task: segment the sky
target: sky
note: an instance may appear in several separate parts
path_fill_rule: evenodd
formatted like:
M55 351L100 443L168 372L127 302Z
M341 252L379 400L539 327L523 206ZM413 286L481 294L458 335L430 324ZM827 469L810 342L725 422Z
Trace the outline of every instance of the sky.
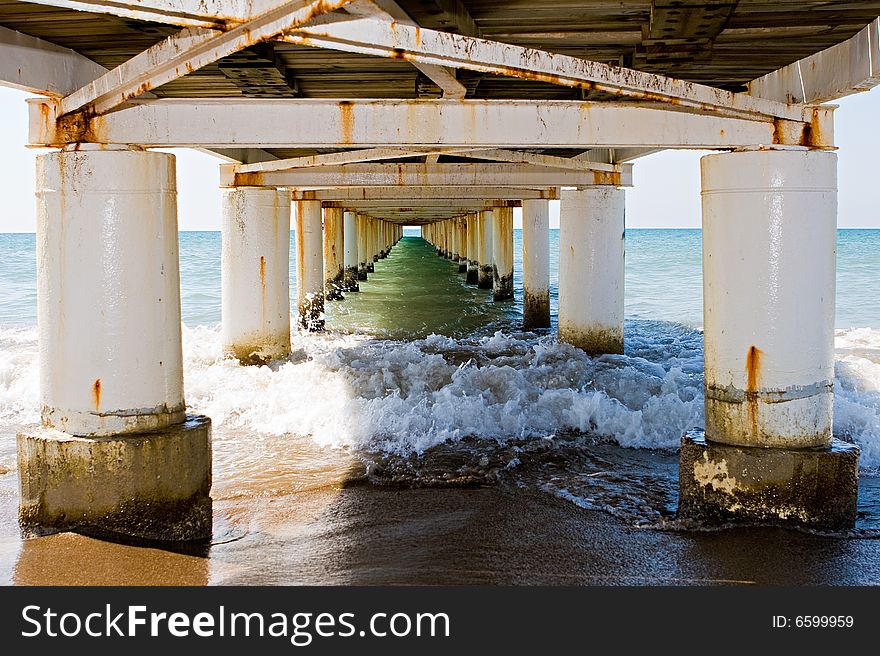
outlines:
M880 90L875 89L835 101L839 108L835 114L835 140L839 150L839 203L838 226L843 227L880 227L880 188L878 172L880 165L880 130L877 125L880 114ZM666 151L636 160L634 168L634 187L627 189L626 224L628 228L700 228L700 194L699 159L706 151ZM27 137L27 112L24 100L32 94L0 87L0 175L3 185L3 209L0 215L0 232L34 232L34 157L42 151L24 148ZM177 154L178 192L178 219L180 230L220 230L219 158L186 148L168 151ZM551 202L551 227L558 227L559 202ZM520 213L515 213L515 227L520 227Z

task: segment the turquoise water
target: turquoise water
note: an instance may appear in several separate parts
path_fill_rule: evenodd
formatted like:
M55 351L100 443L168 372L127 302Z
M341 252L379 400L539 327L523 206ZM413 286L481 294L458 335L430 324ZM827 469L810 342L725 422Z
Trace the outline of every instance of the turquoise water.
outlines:
M626 287L625 308L627 318L669 321L699 327L702 323L701 259L701 231L685 229L629 229L626 236ZM836 327L841 328L880 328L880 296L877 285L880 275L880 229L844 229L838 231L837 258L837 304ZM183 322L189 326L214 324L220 321L220 232L181 232L180 237L180 261ZM34 234L0 234L0 327L36 325L36 286ZM555 316L557 309L558 257L558 230L551 230L551 310ZM515 287L522 289L522 251L521 230L515 230ZM295 250L291 233L291 295L295 298Z

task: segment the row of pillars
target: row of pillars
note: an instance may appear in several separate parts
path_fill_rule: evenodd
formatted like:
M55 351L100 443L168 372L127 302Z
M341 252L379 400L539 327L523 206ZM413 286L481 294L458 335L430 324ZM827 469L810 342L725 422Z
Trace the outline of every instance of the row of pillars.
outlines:
M37 157L37 264L42 428L18 436L22 521L51 526L92 525L127 534L178 540L210 536L210 419L185 415L174 156L135 148L81 145ZM832 441L833 338L835 274L836 154L803 150L756 150L712 155L702 159L706 443L682 453L682 508L757 515L772 507L776 516L829 525L851 524L855 511L852 467L822 462ZM289 204L286 192L243 188L226 191L223 216L223 336L239 357L273 357L289 350ZM562 191L560 245L559 338L593 352L620 352L623 341L624 192L611 186ZM320 201L296 203L299 318L305 328L320 327L326 283L352 291L356 266L358 278L400 238L399 226L344 212L332 211L323 215ZM475 270L485 286L490 262L494 290L503 297L512 291L512 209L503 207L426 228L430 241ZM524 201L524 241L527 291L546 299L547 203ZM765 453L778 447L801 458L764 472L768 459L748 460L737 475L744 452ZM760 475L770 481L769 497L736 496ZM718 445L744 447L718 456ZM334 235L326 260L324 234ZM844 481L829 493L829 478ZM793 494L780 503L784 488Z
M291 209L290 193L282 190L241 187L224 190L222 204L221 307L223 348L244 363L261 363L290 354L290 316L289 283ZM323 331L325 323L325 301L341 300L346 292L359 292L359 281L366 280L378 260L385 258L402 235L402 226L341 208L322 208L321 201L296 201L293 205L296 246L297 314L300 327L308 331Z

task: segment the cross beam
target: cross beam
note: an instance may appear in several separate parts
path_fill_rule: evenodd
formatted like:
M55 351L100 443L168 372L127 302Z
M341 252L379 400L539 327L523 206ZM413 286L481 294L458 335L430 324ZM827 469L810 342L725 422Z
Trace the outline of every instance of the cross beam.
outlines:
M559 200L561 190L557 187L550 187L542 189L499 187L395 187L350 187L310 190L292 189L291 194L292 200L315 200L340 202L381 201L403 205L410 205L443 200L454 203L466 201L490 199L497 200L528 200L532 199Z
M545 148L695 148L716 149L760 145L802 145L816 148L833 147L831 128L832 107L813 108L810 123L743 120L702 113L691 114L662 106L625 102L441 100L427 101L397 100L363 100L175 99L137 100L110 114L90 118L77 114L58 120L58 107L52 100L31 100L29 143L35 146L57 146L78 142L137 144L149 147L240 148L346 148L408 147L425 148L464 147L514 149Z

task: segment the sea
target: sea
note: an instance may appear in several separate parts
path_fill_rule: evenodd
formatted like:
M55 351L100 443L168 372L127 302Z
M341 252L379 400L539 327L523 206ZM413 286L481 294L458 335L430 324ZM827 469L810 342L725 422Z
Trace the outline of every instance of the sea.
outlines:
M677 450L683 431L703 425L703 356L700 229L628 229L626 233L625 354L591 357L556 340L559 231L551 229L551 330L522 330L522 235L515 230L515 300L494 303L490 292L467 285L454 263L439 257L414 227L405 229L405 236L357 292L327 306L327 332L318 334L293 333L291 357L261 366L243 366L223 354L220 341L220 232L180 232L180 258L185 392L189 411L207 415L213 420L214 500L280 498L344 481L356 461L364 478L376 486L431 487L490 485L500 480L558 497L579 507L609 513L633 525L656 526L675 521ZM880 529L880 229L842 229L837 232L837 286L834 435L861 446L860 528ZM39 421L34 234L0 234L0 490L14 506L16 471L15 434ZM248 530L222 514L215 519L215 539L222 540ZM291 233L291 298L296 294L294 237Z

